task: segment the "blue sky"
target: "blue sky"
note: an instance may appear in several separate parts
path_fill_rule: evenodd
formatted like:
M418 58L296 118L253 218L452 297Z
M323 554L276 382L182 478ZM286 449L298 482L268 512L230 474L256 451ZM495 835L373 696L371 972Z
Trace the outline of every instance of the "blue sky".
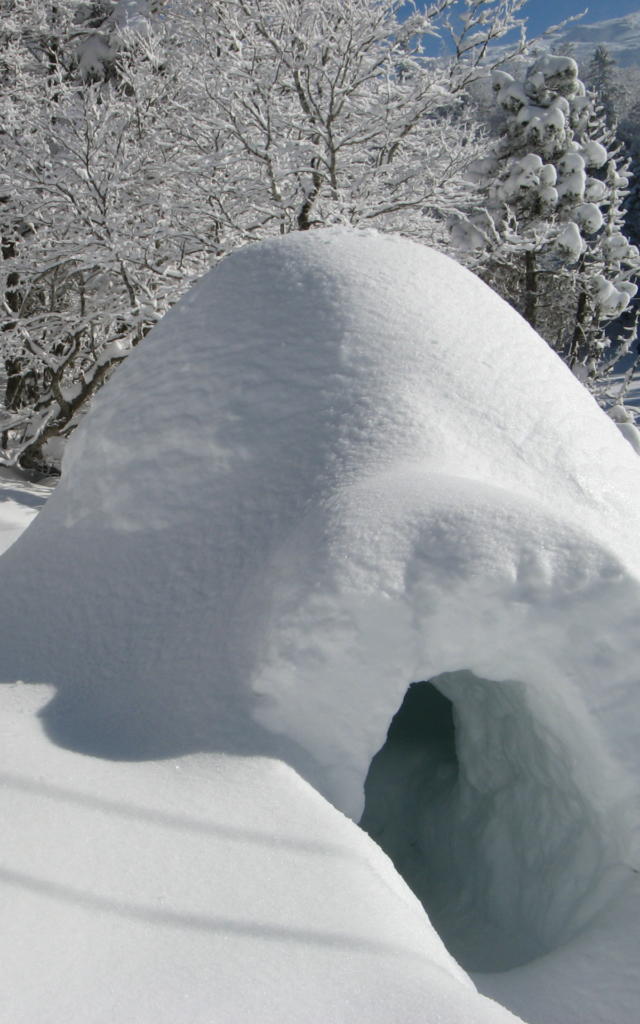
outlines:
M618 17L634 11L640 11L640 0L593 0L589 3L578 0L529 0L523 11L528 20L528 35L536 35L552 24L556 24L563 19L576 14L588 7L588 11L583 20L586 24Z
M535 0L528 0L520 14L527 19L527 34L530 39L539 35L552 25L556 25L568 18L577 15L586 10L582 22L588 24L620 17L633 12L640 12L640 0L594 0L590 3L584 0ZM428 53L434 54L439 51L447 52L448 48L445 36L441 42L425 40L426 49ZM428 7L428 0L418 0L419 7Z

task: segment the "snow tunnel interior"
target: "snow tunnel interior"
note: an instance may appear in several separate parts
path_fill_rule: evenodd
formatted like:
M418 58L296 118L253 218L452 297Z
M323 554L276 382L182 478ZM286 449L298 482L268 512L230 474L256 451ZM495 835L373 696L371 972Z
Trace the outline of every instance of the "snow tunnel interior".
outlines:
M360 824L389 856L402 876L424 905L431 921L454 957L470 972L507 971L549 951L573 935L607 900L613 883L609 866L615 862L605 823L571 750L566 749L553 725L553 711L546 717L523 684L490 681L462 670L411 684L389 728L386 742L372 760L365 784L365 807Z

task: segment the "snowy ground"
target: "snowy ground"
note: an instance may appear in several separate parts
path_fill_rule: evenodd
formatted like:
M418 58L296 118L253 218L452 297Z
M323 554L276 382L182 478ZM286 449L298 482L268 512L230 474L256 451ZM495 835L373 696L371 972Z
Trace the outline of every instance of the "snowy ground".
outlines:
M24 476L9 469L0 468L0 554L7 550L35 517L52 492L55 485L53 481L30 482Z
M468 1024L516 1024L511 1015L478 995L444 950L416 900L400 882L386 858L355 825L338 813L282 762L259 758L195 757L160 762L120 763L73 754L47 742L33 712L49 698L48 688L18 684L0 688L3 739L1 775L4 829L0 874L3 914L3 1019L14 1024L350 1024L418 1021Z

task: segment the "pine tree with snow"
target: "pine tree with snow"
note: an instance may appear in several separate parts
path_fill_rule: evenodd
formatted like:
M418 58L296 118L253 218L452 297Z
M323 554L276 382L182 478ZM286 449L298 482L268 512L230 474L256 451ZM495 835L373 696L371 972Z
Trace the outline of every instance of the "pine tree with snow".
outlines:
M483 197L483 209L452 219L452 242L476 271L523 315L586 383L600 392L616 359L628 350L633 331L620 320L637 290L633 280L640 269L639 251L626 240L623 207L629 180L615 140L579 78L576 62L567 56L545 55L530 64L521 78L501 70L492 73L497 105L502 117L502 134L487 156L472 165L471 174Z
M611 56L606 46L600 44L595 50L587 68L585 79L587 87L593 92L602 111L608 127L613 128L618 120L616 110L619 91L615 78L616 62Z

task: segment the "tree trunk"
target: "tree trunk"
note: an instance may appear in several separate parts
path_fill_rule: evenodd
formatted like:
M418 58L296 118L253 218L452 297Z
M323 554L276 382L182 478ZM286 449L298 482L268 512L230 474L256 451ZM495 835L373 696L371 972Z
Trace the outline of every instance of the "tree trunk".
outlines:
M525 297L523 315L529 324L535 329L537 329L537 309L538 295L537 291L538 281L536 262L536 254L530 251L525 253Z

